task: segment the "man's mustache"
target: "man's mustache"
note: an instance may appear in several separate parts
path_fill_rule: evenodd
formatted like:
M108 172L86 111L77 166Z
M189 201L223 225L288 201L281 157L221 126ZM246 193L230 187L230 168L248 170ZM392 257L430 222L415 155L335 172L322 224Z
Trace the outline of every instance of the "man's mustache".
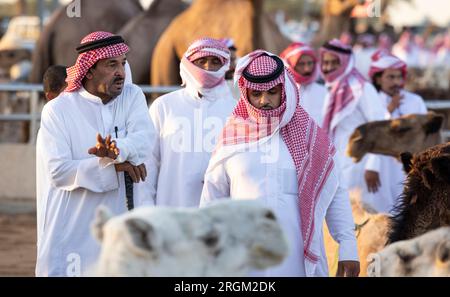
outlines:
M304 73L303 76L310 76L314 73L312 72L306 72L308 73Z
M114 77L113 83L124 82L125 78L123 77L116 77L115 79Z
M271 110L274 108L268 104L265 105L260 108L263 110Z

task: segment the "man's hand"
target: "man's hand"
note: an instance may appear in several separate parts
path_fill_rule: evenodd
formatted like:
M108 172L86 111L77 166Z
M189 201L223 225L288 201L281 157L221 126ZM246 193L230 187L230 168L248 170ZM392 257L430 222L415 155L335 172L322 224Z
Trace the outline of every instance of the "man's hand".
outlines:
M98 132L97 134L97 143L95 147L91 147L88 151L89 154L95 155L98 157L108 157L115 160L120 153L119 147L118 149L114 140L111 141L111 135L106 136L105 140L102 137Z
M398 93L391 97L391 101L388 106L387 108L388 108L389 113L391 113L400 106L400 103L404 96L399 93Z
M147 175L146 168L144 164L141 164L137 166L135 166L128 162L118 164L114 164L115 166L116 172L127 172L130 176L132 179L134 183L138 183L141 181L145 181L145 179Z
M364 176L367 186L369 193L376 193L381 185L378 172L369 170L366 170Z
M339 261L337 270L336 277L358 277L360 272L360 263L357 261Z

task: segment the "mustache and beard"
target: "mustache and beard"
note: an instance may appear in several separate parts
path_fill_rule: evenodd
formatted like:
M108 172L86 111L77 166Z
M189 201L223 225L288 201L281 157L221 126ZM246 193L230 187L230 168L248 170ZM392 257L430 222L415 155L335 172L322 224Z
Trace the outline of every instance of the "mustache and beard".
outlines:
M397 95L399 94L403 87L400 85L395 85L389 88L387 93L392 96Z
M262 110L273 110L274 109L270 104L266 104L261 107L259 108Z

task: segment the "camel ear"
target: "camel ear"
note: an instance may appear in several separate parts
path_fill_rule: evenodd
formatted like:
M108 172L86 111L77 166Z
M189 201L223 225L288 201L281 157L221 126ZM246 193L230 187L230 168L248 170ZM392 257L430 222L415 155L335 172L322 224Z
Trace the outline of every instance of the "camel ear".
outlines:
M439 244L436 250L436 257L437 263L442 264L450 263L450 240L446 239Z
M440 180L450 182L450 156L447 155L434 158L431 161L432 170L435 176Z
M426 123L425 123L423 127L426 134L431 134L439 132L442 126L443 122L443 116L439 114L428 114L428 119Z
M412 161L413 155L409 152L404 152L400 154L400 158L403 165L403 168L406 174L408 174L410 171L412 167Z
M99 206L96 210L96 212L94 220L92 224L91 225L91 231L94 237L95 238L100 242L102 241L103 237L103 228L106 223L109 219L113 217L113 215L107 207L103 206Z
M431 189L433 184L434 184L435 177L433 173L430 169L426 168L424 168L421 174L423 183L426 188Z
M148 222L142 219L138 218L130 218L125 221L125 225L127 230L129 242L134 250L140 254L154 251L156 246L158 243L158 237L153 226Z

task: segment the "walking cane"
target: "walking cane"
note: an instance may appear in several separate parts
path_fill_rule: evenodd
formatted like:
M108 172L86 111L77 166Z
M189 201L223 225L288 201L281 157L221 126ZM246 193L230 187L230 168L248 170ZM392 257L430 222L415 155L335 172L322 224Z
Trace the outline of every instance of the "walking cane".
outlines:
M124 172L125 188L126 204L128 211L131 211L134 207L133 188L133 182L131 177L128 172ZM115 126L115 133L117 139L118 137L118 128L119 127Z

